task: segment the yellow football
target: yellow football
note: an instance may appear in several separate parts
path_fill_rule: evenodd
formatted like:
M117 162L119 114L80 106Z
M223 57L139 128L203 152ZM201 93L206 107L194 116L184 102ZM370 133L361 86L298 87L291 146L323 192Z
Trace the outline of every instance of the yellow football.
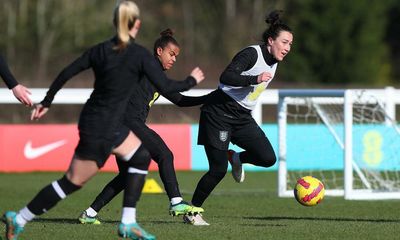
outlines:
M297 180L297 182L294 189L294 195L297 201L301 204L305 206L314 206L318 204L323 200L324 196L325 190L324 186L322 182L316 178L311 176L306 176Z

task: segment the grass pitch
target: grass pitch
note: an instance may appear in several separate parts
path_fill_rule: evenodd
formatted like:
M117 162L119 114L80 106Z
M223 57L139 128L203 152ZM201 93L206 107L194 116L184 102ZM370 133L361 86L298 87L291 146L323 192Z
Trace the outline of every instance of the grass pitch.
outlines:
M168 215L168 207L169 203L165 193L161 194L143 194L137 208L138 222L147 230L159 239L205 239L210 240L221 239L328 239L400 239L400 200L384 201L346 201L342 198L336 197L326 197L320 205L315 207L303 207L292 198L278 198L276 191L276 172L247 172L245 182L241 184L235 183L229 173L215 190L203 206L206 211L203 217L212 225L199 227L183 224L181 217L172 217ZM86 225L78 224L77 219L82 210L86 209L107 182L113 178L114 173L100 173L81 190L61 202L53 209L27 225L20 239L55 239L60 240L69 239L118 239L116 233L121 214L121 207L122 199L120 195L102 210L99 215L102 219L103 225ZM61 177L62 173L51 173L7 174L1 173L0 178L0 213L9 210L18 210L22 207L46 184ZM202 172L178 172L177 175L184 198L189 201ZM153 178L161 185L157 172L151 172L148 177ZM4 240L4 224L1 225L0 234Z

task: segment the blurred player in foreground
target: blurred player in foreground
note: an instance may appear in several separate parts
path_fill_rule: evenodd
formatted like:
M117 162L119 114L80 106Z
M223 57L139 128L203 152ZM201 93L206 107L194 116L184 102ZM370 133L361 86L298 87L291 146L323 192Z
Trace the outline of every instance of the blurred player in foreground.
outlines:
M124 238L152 240L156 238L140 227L136 221L136 204L139 199L150 162L150 156L147 150L141 145L141 141L127 128L121 124L121 119L125 111L126 106L134 88L138 87L140 78L144 74L160 89L169 92L186 90L200 82L203 79L191 79L180 82L168 80L163 72L158 66L152 55L143 47L135 43L134 40L140 28L139 9L133 1L122 1L117 6L114 12L114 22L117 32L117 36L96 45L91 48L62 71L56 78L42 103L35 107L31 119L39 119L49 106L58 90L71 78L78 73L91 67L95 74L94 90L82 109L78 125L80 138L69 168L63 177L46 186L23 208L19 212L7 211L3 220L6 224L6 239L16 239L23 230L26 223L32 221L34 217L43 214L52 208L60 201L79 189L96 174L103 165L111 153L118 155L128 164L123 202L121 222L118 228L118 235Z

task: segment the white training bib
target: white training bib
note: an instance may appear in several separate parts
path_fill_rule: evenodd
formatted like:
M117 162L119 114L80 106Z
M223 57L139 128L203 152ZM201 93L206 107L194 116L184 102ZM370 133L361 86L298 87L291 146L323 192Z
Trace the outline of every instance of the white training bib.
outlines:
M272 77L269 81L260 83L261 84L252 85L244 87L240 87L232 86L220 83L219 88L235 100L242 106L247 109L253 110L257 102L257 100L260 95L267 87L274 77L277 66L277 62L271 66L266 63L262 54L261 47L258 45L251 45L252 48L256 49L257 53L257 60L254 66L250 69L241 73L241 75L246 76L257 76L264 72L271 72Z

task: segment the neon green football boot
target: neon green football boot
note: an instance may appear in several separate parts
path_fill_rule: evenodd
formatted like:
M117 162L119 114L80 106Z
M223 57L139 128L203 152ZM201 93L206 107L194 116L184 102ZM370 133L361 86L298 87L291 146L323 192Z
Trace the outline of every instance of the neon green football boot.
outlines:
M89 224L98 225L102 223L95 217L91 217L87 215L86 211L83 211L81 215L80 215L78 219L80 223L85 224Z
M184 201L182 201L178 203L173 205L171 204L169 208L169 211L170 215L174 216L185 215L190 214L188 215L193 215L197 213L201 213L204 212L204 209L200 207L195 207Z

